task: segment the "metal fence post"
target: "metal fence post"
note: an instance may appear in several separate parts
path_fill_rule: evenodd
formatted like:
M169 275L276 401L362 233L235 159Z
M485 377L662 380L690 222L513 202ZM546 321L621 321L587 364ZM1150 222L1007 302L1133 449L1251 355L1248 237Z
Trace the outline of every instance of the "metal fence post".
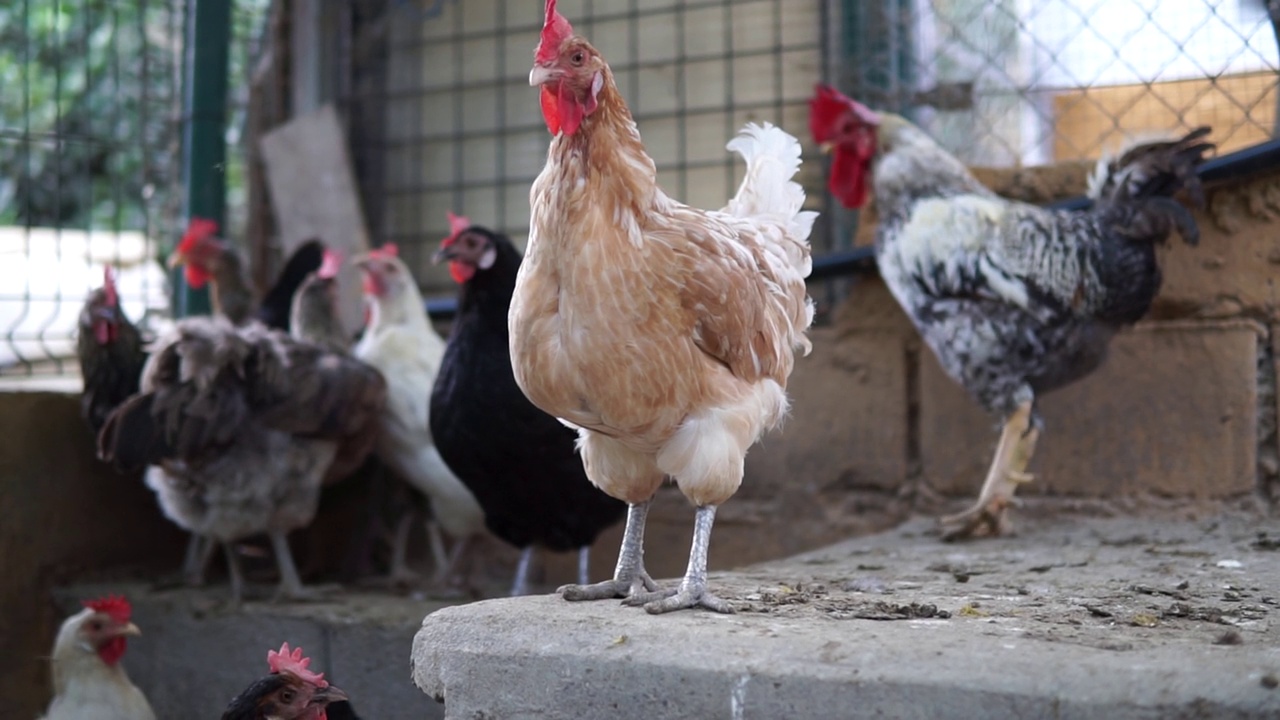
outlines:
M232 8L235 0L191 0L187 9L184 65L184 91L183 172L186 197L185 217L199 216L217 221L225 234L225 172L226 154L225 135ZM176 315L209 314L211 307L207 289L198 290L188 287L180 273L174 279Z

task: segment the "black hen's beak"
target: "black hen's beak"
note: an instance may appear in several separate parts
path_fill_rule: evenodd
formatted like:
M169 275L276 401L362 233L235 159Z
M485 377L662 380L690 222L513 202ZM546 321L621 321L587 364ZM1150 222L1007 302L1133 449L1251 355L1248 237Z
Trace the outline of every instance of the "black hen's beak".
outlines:
M452 247L441 247L432 257L432 264L437 265L445 261L452 260L458 256Z
M316 705L325 705L336 702L345 701L349 699L347 694L343 690L331 684L326 687L316 690L312 697L311 704Z

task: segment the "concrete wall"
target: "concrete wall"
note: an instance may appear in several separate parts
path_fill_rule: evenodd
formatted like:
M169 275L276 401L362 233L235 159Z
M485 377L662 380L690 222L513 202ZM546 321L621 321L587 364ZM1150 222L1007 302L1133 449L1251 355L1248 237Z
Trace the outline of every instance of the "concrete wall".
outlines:
M54 605L51 589L69 579L135 570L150 575L177 567L185 540L157 511L154 497L138 478L120 475L95 460L93 438L79 416L78 396L63 392L1 392L0 397L0 557L4 581L0 585L0 642L7 650L0 654L0 698L6 699L6 717L37 717L52 696L47 658L63 613Z

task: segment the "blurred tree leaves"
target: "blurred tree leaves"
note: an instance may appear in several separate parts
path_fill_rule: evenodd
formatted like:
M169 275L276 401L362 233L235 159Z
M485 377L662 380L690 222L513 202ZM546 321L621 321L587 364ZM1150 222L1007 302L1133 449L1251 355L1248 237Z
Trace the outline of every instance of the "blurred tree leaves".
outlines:
M178 67L181 48L181 5L164 0L12 0L0 6L0 116L0 223L107 229L142 229L146 223L146 203L176 168Z

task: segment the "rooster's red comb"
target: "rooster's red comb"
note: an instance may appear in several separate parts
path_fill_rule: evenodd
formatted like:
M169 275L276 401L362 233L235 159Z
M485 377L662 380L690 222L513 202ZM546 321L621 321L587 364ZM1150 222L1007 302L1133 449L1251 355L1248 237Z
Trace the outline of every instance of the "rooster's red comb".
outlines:
M324 249L322 264L316 273L319 278L331 279L337 277L342 266L343 258L341 253L332 249Z
M394 243L385 243L381 246L369 251L369 255L373 257L390 258L398 257L398 246Z
M132 609L130 604L124 596L108 596L101 598L82 601L83 606L99 613L103 613L109 616L117 623L124 624L130 621Z
M878 125L880 121L879 115L860 103L848 97L831 86L820 84L815 86L815 95L810 101L810 115L809 119L811 133L816 142L824 142L835 132L837 121L846 114L851 113L862 123L870 125Z
M179 252L188 252L200 241L211 236L218 231L218 223L214 220L193 216L190 220L186 231L178 248Z
M284 642L279 651L268 651L267 658L270 670L273 674L287 672L319 688L325 688L330 684L323 679L323 673L318 673L308 670L311 659L304 656L300 647L290 651L289 643Z
M105 297L107 302L110 306L114 306L118 305L118 293L115 281L114 267L106 264L103 269L103 288Z
M472 226L472 223L467 216L456 215L450 211L447 214L450 227L450 235L442 241L442 247L447 247L453 244L461 233Z
M540 42L535 52L535 62L542 64L550 63L555 59L560 48L564 41L573 35L573 29L569 21L556 10L557 0L546 0L544 26L541 32Z

